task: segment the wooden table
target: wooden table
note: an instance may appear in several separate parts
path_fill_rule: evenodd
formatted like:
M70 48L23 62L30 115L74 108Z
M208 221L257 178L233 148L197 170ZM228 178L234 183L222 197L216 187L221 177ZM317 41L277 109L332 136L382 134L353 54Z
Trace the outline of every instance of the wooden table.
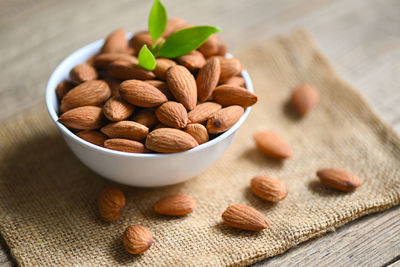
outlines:
M222 39L235 51L254 42L266 39L277 34L284 34L295 28L301 27L310 31L327 57L332 61L342 75L359 89L364 96L372 103L378 113L400 133L400 1L396 0L279 0L204 0L200 1L164 0L171 17L179 16L195 24L208 24L222 27ZM14 115L37 105L43 104L45 85L50 74L60 61L74 50L94 40L103 38L105 34L120 26L131 31L146 28L150 1L128 0L101 1L97 0L71 0L67 1L45 0L0 0L0 82L0 122ZM287 265L327 265L358 266L367 264L375 266L400 264L400 207L385 212L368 216L347 225L334 232L302 244L282 255L264 261L256 265L276 266ZM0 267L14 265L3 240L1 241L0 258Z

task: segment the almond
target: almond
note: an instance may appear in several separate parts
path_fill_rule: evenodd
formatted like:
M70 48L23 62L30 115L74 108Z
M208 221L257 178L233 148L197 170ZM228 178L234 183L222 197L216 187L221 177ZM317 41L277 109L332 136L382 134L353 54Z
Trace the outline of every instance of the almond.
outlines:
M147 45L148 49L149 47L150 49L153 42L151 35L147 31L143 31L135 34L130 41L131 45L137 53L138 53L143 46L143 45ZM163 38L160 38L159 41L164 41Z
M70 82L66 81L63 81L58 84L55 90L57 97L57 98L61 100L74 86L75 85Z
M219 46L217 55L221 56L225 56L228 50L228 48L226 44L220 44Z
M153 130L164 128L170 128L170 127L165 125L161 123L158 123L154 128Z
M220 66L219 59L215 57L211 57L213 58L208 59L205 65L201 68L199 72L196 80L198 96L199 101L202 102L206 101L211 95L216 87L218 83L220 75Z
M109 65L108 70L109 74L115 78L122 80L136 79L143 80L148 80L156 78L154 73L139 66L126 61L114 61Z
M176 65L169 68L166 75L166 79L170 90L177 100L184 105L186 109L191 110L196 106L197 100L197 89L196 82L192 74L184 66Z
M128 43L126 37L126 31L123 29L118 29L113 32L107 37L101 50L101 53L124 53L127 51L128 47Z
M105 77L104 80L107 83L111 90L111 95L115 97L119 97L120 96L119 89L120 85L120 81L110 77Z
M213 93L213 100L223 106L238 105L242 106L242 107L246 108L255 104L258 99L256 95L244 88L235 86L227 85L223 85L216 87Z
M103 124L104 120L104 116L101 108L93 106L84 106L69 110L62 114L58 120L61 123L67 127L82 130L91 130L100 128Z
M185 132L189 134L200 144L202 144L208 141L209 141L209 136L207 130L205 126L201 124L196 123L194 124L188 124L185 130Z
M152 234L146 227L138 225L132 225L128 227L127 227L124 233L122 238L124 247L128 253L136 255L137 254L141 254L148 250L151 246L153 242L153 239Z
M145 82L155 87L161 91L167 98L169 100L173 100L174 98L174 97L168 87L167 83L163 81L155 80L146 80Z
M96 69L92 66L87 63L81 63L83 64L76 65L70 72L70 77L71 81L75 84L79 84L86 81L95 80L99 77L98 76Z
M333 168L329 169L322 169L317 171L317 175L322 183L328 187L342 191L348 192L353 191L362 184L361 180L355 175L344 170L336 169L331 169Z
M223 107L219 104L214 102L205 102L196 106L193 110L188 113L188 119L189 123L203 123L212 115L222 108Z
M176 62L167 58L157 58L156 61L156 66L154 70L154 72L157 78L164 80L166 79L166 73L169 68L175 65L177 65Z
M117 188L109 186L105 186L107 187L103 187L99 194L98 201L98 209L101 217L107 222L112 222L118 220L122 215L122 210L126 203L125 197L122 191Z
M273 132L269 131L260 131L255 133L253 137L258 148L261 151L268 156L277 159L284 159L292 157L292 151L290 147L280 136Z
M210 134L216 134L224 132L230 128L240 119L244 112L244 111L243 107L235 105L234 105L219 110L210 117L207 122L207 129Z
M244 230L255 231L260 231L266 228L270 225L268 221L262 213L251 207L245 205L239 204L235 204L230 206L226 209L222 215L223 221L232 227Z
M148 149L158 152L167 153L172 153L185 151L193 148L199 145L198 144L197 141L189 134L177 129L169 128L159 128L161 129L154 130L148 134L145 144Z
M210 36L198 49L205 57L209 57L218 54L220 46L220 40L218 36L214 34Z
M145 126L141 124L131 121L120 121L118 122L110 123L101 128L101 132L111 138L123 138L135 140L139 141L140 140L144 140L146 137L148 133L149 129Z
M120 94L123 99L130 103L140 107L155 107L160 105L168 101L166 96L157 88L149 84L139 80L128 80L120 83Z
M138 59L135 57L127 54L119 53L106 53L98 55L94 59L94 65L99 68L107 68L112 62L117 61L124 61L133 64L138 64Z
M319 100L319 93L317 89L313 86L309 84L304 84L300 86L293 90L290 102L295 111L301 116L304 116L310 111L318 104Z
M151 128L158 124L159 121L158 120L153 109L143 109L134 114L134 115L132 118L132 120L136 122L146 126L146 127Z
M135 107L132 105L128 103L119 97L112 97L104 104L103 109L104 114L106 118L112 121L121 121L126 119L132 115L134 111Z
M168 101L156 109L155 113L159 121L168 126L176 128L182 128L186 127L187 122L188 118L187 112L184 106L180 103L173 101Z
M245 87L245 81L243 77L238 76L234 76L230 78L223 83L226 85L227 85L239 87Z
M166 27L162 36L165 38L169 37L171 34L186 27L187 25L187 23L183 20L179 18L173 18L169 19Z
M168 196L158 201L154 204L153 209L156 213L164 215L177 216L181 216L186 215L192 212L196 207L196 202L191 196L180 194L176 194L174 195Z
M119 151L123 152L136 153L147 153L149 152L141 142L135 141L127 139L115 138L111 138L113 139L109 139L104 142L104 147L110 149Z
M75 134L79 137L90 143L103 147L104 143L104 141L108 139L108 137L102 133L98 131L88 130L84 130L86 131L81 131Z
M239 75L242 70L242 66L240 62L235 58L227 58L220 56L216 56L220 61L221 72L219 82L223 82L227 81L231 77Z
M192 72L194 72L201 68L205 65L206 61L203 55L198 51L195 50L185 55L178 58L178 62Z
M284 199L285 198L287 194L287 190L285 185L281 182L280 181L270 177L266 176L255 176L251 181L251 189L253 193L262 199L266 200L267 201L275 203L280 201Z
M128 47L127 51L125 53L129 55L134 56L138 53L137 52L133 47Z
M92 81L88 81L81 84L77 86L68 92L63 98L61 102L61 109L65 111L72 108L83 106L96 106L101 104L107 100L111 95L111 91L107 83L103 81L99 80L94 80Z

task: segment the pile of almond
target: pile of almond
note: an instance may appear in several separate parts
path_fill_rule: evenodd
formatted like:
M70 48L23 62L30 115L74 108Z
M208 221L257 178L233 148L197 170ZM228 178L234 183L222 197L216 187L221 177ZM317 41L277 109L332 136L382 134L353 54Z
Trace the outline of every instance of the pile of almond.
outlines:
M100 53L84 63L75 66L70 72L70 79L59 84L55 90L60 102L60 114L59 121L81 138L93 144L115 150L136 153L150 153L154 152L167 153L179 152L191 149L228 130L240 119L245 109L257 102L257 96L246 89L244 80L241 76L242 66L236 58L225 58L227 48L216 35L211 35L203 45L186 55L173 59L157 58L155 71L146 70L138 65L137 54L144 44L153 45L149 32L137 32L130 40L126 40L126 31L119 29L110 34L106 39ZM179 19L170 19L163 37L190 25Z

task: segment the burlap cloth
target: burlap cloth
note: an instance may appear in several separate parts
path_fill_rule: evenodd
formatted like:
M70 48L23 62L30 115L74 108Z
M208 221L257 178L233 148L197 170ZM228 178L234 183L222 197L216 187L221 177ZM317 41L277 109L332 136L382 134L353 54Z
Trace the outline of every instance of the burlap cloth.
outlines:
M68 149L42 107L11 120L0 127L0 230L16 261L23 266L55 265L60 266L100 266L131 265L167 266L186 265L198 266L213 265L246 265L281 253L301 242L324 233L367 214L387 209L399 203L400 197L400 142L393 130L380 120L355 90L341 79L315 47L310 37L301 30L287 37L276 39L247 49L238 55L251 74L259 100L230 148L215 165L193 180L178 185L156 189L141 189L118 186L126 193L127 205L122 219L110 225L99 220L96 208L96 197L101 187L109 182L93 173L81 164ZM258 234L232 229L221 222L221 215L227 206L234 203L242 203L255 207L269 218L272 226ZM271 129L282 135L292 147L295 155L283 163L269 159L256 150L251 135L258 129ZM321 101L318 107L301 121L291 114L286 104L292 88L302 82L310 82L320 89ZM154 214L151 209L153 203L161 197L176 192L191 194L198 201L198 209L185 218L168 218ZM321 167L336 167L348 170L360 176L364 184L355 192L347 194L327 189L318 182L315 173ZM279 204L271 205L253 196L249 189L249 180L256 174L266 174L281 180L288 186L288 197ZM153 232L155 241L150 250L142 256L132 256L125 252L121 243L122 232L129 224L140 224L146 226Z

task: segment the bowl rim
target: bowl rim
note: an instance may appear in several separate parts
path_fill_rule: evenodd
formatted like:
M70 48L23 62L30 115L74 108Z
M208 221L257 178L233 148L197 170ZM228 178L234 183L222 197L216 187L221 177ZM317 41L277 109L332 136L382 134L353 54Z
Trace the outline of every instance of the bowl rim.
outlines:
M65 126L57 121L59 117L56 111L56 108L53 104L52 98L54 97L55 91L57 84L54 80L68 69L71 62L85 56L89 53L100 49L104 42L104 38L88 44L76 50L65 58L62 61L55 69L52 73L47 83L46 88L45 99L47 110L52 120L56 125L60 131L87 148L102 153L131 158L167 158L174 157L181 154L182 156L206 149L218 143L234 133L241 126L248 116L251 110L251 107L247 107L244 113L241 117L232 127L215 138L205 143L201 144L196 147L186 151L174 153L135 153L118 151L109 149L95 145L77 136ZM254 92L253 84L247 70L242 70L241 74L244 79L247 88L250 92ZM230 53L226 53L226 57L233 57Z

